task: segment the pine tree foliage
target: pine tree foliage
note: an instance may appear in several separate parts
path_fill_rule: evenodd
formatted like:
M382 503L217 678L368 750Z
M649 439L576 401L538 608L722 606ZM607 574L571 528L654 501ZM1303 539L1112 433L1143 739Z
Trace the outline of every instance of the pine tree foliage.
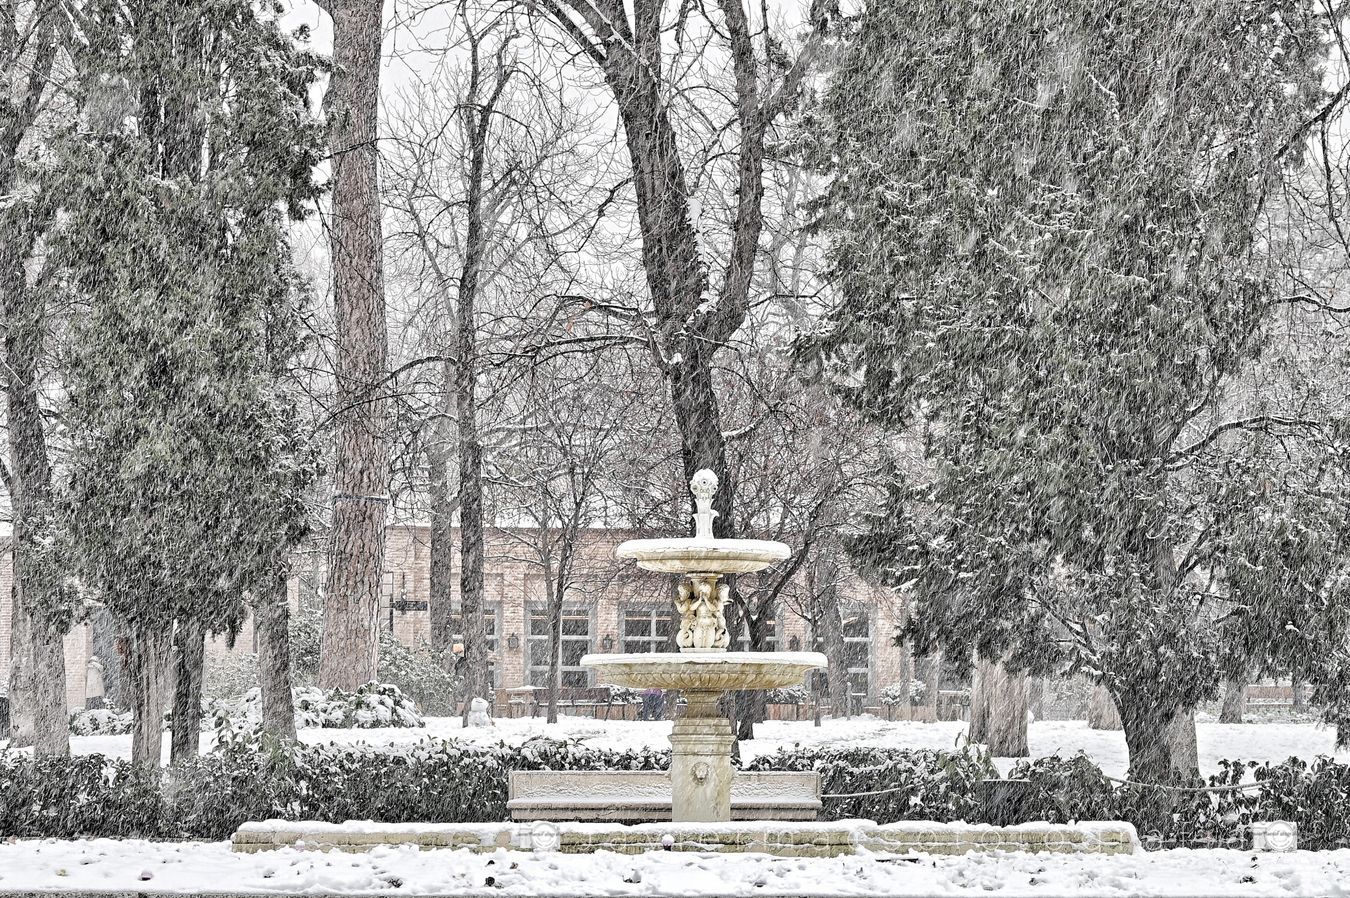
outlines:
M1307 2L1014 2L970 8L969 4L873 2L859 20L811 124L813 161L831 177L822 208L840 300L816 346L830 361L841 390L855 406L893 430L913 430L927 463L896 477L884 509L852 549L893 583L913 589L919 610L907 634L922 651L942 647L959 657L1008 655L1017 668L1085 671L1107 685L1121 709L1136 774L1165 776L1170 761L1157 742L1173 717L1216 693L1221 672L1245 653L1297 661L1345 656L1346 449L1326 408L1249 408L1234 399L1234 382L1269 344L1279 281L1260 229L1266 202L1318 105L1327 24Z
M84 582L133 632L170 628L176 620L196 619L215 632L234 632L243 616L243 596L263 591L305 531L306 513L300 497L314 470L284 378L299 342L296 316L307 291L293 270L282 228L287 216L298 217L318 193L310 174L318 158L321 133L309 112L307 94L318 64L275 24L279 6L260 13L249 0L99 2L86 5L78 22L82 49L75 57L81 120L55 143L57 159L47 188L61 220L51 245L64 262L64 289L81 305L64 351L70 456L66 499L72 556Z

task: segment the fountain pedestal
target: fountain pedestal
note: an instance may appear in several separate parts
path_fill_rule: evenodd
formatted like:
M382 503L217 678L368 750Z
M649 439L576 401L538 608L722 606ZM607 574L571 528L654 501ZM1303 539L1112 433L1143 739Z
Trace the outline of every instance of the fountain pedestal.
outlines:
M672 791L672 820L694 822L721 822L731 820L731 791L733 776L730 754L734 739L730 721L717 713L718 692L686 692L684 694L688 702L685 714L674 721L670 738L672 749L671 775Z

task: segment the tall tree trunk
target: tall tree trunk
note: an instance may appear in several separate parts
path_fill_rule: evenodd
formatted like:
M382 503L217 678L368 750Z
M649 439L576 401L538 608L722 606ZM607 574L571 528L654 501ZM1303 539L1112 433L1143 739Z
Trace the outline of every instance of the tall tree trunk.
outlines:
M1120 696L1117 701L1130 758L1129 777L1139 782L1166 783L1198 774L1198 755L1193 712L1171 708L1159 702L1155 696Z
M1046 677L1035 677L1029 683L1029 709L1032 719L1039 721L1045 719L1046 711L1046 694L1048 690Z
M453 542L453 518L454 508L450 480L451 430L448 419L453 409L452 389L455 381L452 363L443 364L444 375L440 405L442 417L433 430L433 437L427 451L428 461L430 518L429 549L430 574L429 595L430 645L449 664L454 635Z
M754 740L754 725L765 720L767 709L767 693L761 690L743 690L736 693L736 740ZM775 615L773 603L762 604L757 602L753 613L744 616L749 650L753 652L769 651L768 639Z
M979 659L972 685L971 719L969 732L971 741L985 744L995 757L1024 757L1029 754L1027 716L1029 693L1028 679L1025 674L1010 671L1006 666L989 659Z
M61 621L54 596L44 595L40 584L51 579L25 577L35 543L31 531L51 498L51 475L38 395L37 363L43 351L43 305L26 283L25 264L31 256L42 224L33 220L28 204L20 202L0 207L0 308L4 313L5 392L11 470L6 481L13 517L11 618L9 687L11 747L32 745L38 755L65 756L69 751L66 687ZM24 25L27 40L18 40L18 21L5 22L6 39L0 42L0 69L15 76L7 79L4 101L0 101L0 196L15 196L20 151L41 110L58 48L58 25L66 15L58 2L38 0Z
M827 661L828 686L832 717L847 717L852 715L849 705L849 681L845 655L845 643L843 637L841 611L836 601L825 609L821 616L821 622L823 646Z
M984 682L990 662L977 660L971 675L971 701L969 710L968 737L971 742L983 743L988 742L992 699L992 691Z
M171 764L178 765L196 757L198 753L202 713L202 686L205 651L205 632L200 619L189 618L178 623L174 636L173 704L171 718Z
M1305 692L1305 685L1300 678L1296 677L1291 679L1291 697L1292 709L1298 711L1303 711L1307 709L1307 704Z
M277 565L268 593L261 596L254 609L255 629L258 645L262 710L263 731L279 741L294 741L296 737L289 642L289 607L287 593L287 566L282 560Z
M1114 700L1106 686L1094 683L1089 701L1087 716L1087 723L1089 728L1103 730L1121 730L1123 725Z
M383 276L377 141L383 2L379 0L324 0L333 18L333 71L323 105L329 119L333 169L331 248L337 341L337 439L330 557L324 603L324 624L319 677L321 687L351 689L378 676L378 612L383 570L389 463L383 378L387 372L387 339Z
M9 655L10 665L8 673L9 723L9 745L13 748L33 747L36 727L35 711L36 705L33 676L33 641L30 633L31 622L23 603L22 589L16 582L11 590L11 625Z
M1130 755L1130 777L1144 782L1160 783L1198 775L1198 752L1193 709L1180 709L1171 704L1168 696L1150 690L1115 697ZM1177 571L1174 550L1165 539L1147 538L1159 590L1165 594L1176 587Z
M564 560L559 559L560 570L556 577L552 576L546 562L545 575L548 579L547 612L550 630L549 649L547 723L558 723L558 713L559 691L561 687L561 658L563 627L562 621L565 585L565 578L561 571Z
M11 469L8 479L13 521L10 701L13 745L33 745L37 755L69 755L69 738L63 637L65 630L56 572L44 569L42 550L52 497L51 471L39 397L38 362L43 350L45 309L39 296L27 286L22 264L32 250L35 224L26 220L0 241L0 300L4 310L5 393Z
M1219 719L1219 723L1236 724L1243 724L1247 703L1247 688L1246 677L1226 680L1224 686L1224 695Z
M31 621L33 628L33 666L36 703L34 710L34 752L42 756L68 756L70 752L68 703L66 694L67 680L62 629L52 618L44 615L35 615Z
M133 629L127 641L127 679L132 702L133 718L132 763L158 767L162 760L162 737L163 721L168 702L167 692L171 658L172 635L161 628L145 627Z
M468 725L469 703L474 697L489 698L488 646L486 642L484 580L483 448L478 426L476 390L478 371L476 312L481 271L487 240L484 217L484 185L490 128L496 105L512 71L498 68L495 83L490 85L484 77L478 36L469 28L471 71L466 112L470 117L470 150L464 247L465 253L456 296L456 360L455 377L459 459L461 560L460 583L464 651L460 661L467 700L464 709L464 725Z
M738 536L737 522L734 515L735 478L726 458L726 447L720 420L720 411L713 385L708 353L699 352L675 369L670 378L674 411L681 438L681 452L686 482L700 469L711 469L720 480L711 505L717 514L713 522L716 537L729 539Z

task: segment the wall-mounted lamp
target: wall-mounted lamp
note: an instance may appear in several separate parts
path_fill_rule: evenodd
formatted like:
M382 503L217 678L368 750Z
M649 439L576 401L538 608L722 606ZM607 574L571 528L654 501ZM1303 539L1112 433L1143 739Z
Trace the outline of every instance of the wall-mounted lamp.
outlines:
M518 635L512 632L507 638L506 642L508 649L515 650L519 648L520 644L520 639Z
M789 639L789 650L795 652L800 651L800 638L796 635L792 635Z
M613 650L614 644L614 639L612 635L606 634L601 640L601 647L604 652L609 652Z

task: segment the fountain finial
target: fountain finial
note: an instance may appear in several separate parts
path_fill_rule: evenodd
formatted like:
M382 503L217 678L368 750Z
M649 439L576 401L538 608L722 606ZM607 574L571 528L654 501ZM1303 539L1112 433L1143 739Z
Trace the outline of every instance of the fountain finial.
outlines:
M712 470L704 468L697 471L690 482L690 490L695 499L696 511L693 516L695 524L695 539L713 539L712 521L719 513L711 508L712 498L718 486L718 478Z

